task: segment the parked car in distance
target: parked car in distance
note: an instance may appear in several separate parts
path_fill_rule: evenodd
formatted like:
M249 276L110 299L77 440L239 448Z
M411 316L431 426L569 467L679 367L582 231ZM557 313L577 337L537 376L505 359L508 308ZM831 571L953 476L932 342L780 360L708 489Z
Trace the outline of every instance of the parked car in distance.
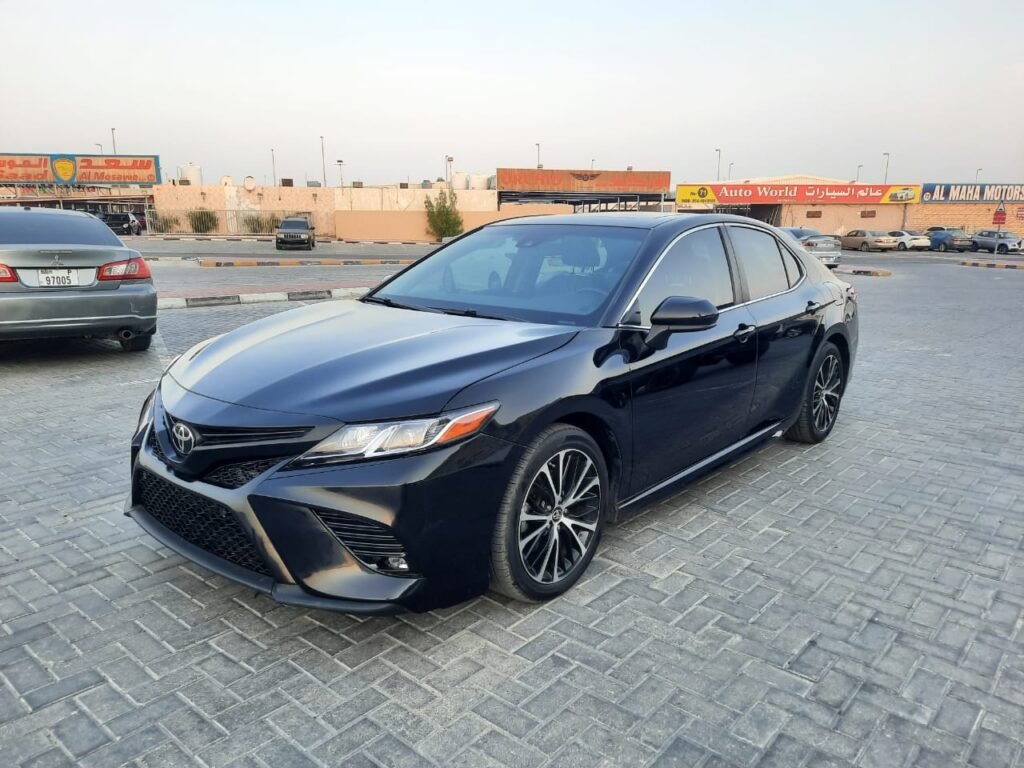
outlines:
M972 243L971 237L961 230L956 229L933 230L930 235L930 250L943 252L952 251L963 252L970 248Z
M930 236L920 231L904 230L896 230L887 233L896 239L897 243L896 249L901 251L912 250L929 250L931 242Z
M275 233L275 249L280 250L290 248L296 248L310 250L316 247L315 234L315 229L306 217L293 216L282 219Z
M1004 254L1013 251L1020 251L1022 247L1022 239L1017 235L1011 232L995 230L982 230L974 234L971 239L971 251L985 250L994 253Z
M133 213L103 213L97 215L111 230L120 235L139 235L142 229L141 224Z
M858 250L865 252L872 250L891 250L897 247L897 240L887 232L871 230L852 230L841 237L841 244L843 249Z
M133 213L141 229L146 229L147 225L145 212L137 211Z
M440 608L493 589L514 599L544 601L565 592L580 578L595 554L604 526L661 493L777 436L817 444L832 432L856 356L859 322L855 291L775 228L751 219L715 214L600 214L528 217L491 223L439 248L356 301L326 302L268 317L196 345L172 363L144 404L131 444L131 490L126 512L161 543L217 573L289 604L367 614Z
M140 351L148 348L156 328L157 297L148 266L138 251L127 248L97 217L78 211L21 207L0 207L0 340L63 337L104 337L118 340L126 351Z
M842 246L839 238L833 235L825 235L814 229L809 228L783 227L782 231L787 232L803 246L806 251L817 258L823 264L831 269L835 268L840 264Z

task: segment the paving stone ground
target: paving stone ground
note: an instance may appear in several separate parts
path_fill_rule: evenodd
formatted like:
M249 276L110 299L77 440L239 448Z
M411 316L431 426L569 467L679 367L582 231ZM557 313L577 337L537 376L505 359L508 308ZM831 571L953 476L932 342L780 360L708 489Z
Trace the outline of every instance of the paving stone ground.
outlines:
M419 766L680 766L702 768L890 766L1005 768L1024 766L1024 317L1024 274L933 264L896 265L891 279L851 278L861 295L863 333L855 375L834 434L820 447L775 443L610 529L585 581L563 598L544 605L519 604L491 595L437 613L370 619L283 607L191 564L157 544L120 513L127 488L128 439L143 398L172 356L200 339L294 305L191 309L162 313L160 338L148 353L128 355L101 341L0 345L0 761L2 767L229 766L236 768Z

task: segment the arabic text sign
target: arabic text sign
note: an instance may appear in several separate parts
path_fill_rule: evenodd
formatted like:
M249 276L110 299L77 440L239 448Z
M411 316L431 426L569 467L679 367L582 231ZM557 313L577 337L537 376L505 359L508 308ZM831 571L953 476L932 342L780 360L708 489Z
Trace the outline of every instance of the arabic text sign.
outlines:
M962 202L973 203L1024 202L1024 184L968 184L946 183L925 183L923 187L922 201L926 203L953 203Z
M670 190L670 171L622 171L538 169L521 169L497 168L497 189L501 191L544 192L562 192L571 193L586 192L616 194L668 194Z
M130 184L160 184L159 156L38 154L0 154L0 184L15 184L24 183L70 185L93 184L125 185Z
M921 190L920 185L822 184L779 184L716 183L700 185L677 185L677 204L684 205L698 203L711 203L719 205L779 204L903 204L919 202Z

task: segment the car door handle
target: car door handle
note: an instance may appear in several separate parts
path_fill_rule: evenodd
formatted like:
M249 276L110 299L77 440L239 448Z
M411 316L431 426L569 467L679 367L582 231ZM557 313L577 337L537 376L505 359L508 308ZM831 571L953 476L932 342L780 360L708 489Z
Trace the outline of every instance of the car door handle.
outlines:
M741 324L732 336L740 343L744 343L752 337L756 330L756 326Z

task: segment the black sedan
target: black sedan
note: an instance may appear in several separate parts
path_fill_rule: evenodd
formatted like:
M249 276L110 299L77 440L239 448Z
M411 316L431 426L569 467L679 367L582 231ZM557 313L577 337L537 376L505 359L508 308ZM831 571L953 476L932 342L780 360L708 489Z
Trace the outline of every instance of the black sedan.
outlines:
M326 302L269 317L199 344L174 361L143 408L132 444L132 489L126 512L162 543L209 569L288 603L359 613L427 610L459 602L491 588L516 599L543 600L563 593L581 577L599 545L602 529L626 511L774 437L817 443L830 434L855 360L858 325L855 291L774 228L746 218L720 215L584 214L520 219L491 224L454 240L357 301Z

